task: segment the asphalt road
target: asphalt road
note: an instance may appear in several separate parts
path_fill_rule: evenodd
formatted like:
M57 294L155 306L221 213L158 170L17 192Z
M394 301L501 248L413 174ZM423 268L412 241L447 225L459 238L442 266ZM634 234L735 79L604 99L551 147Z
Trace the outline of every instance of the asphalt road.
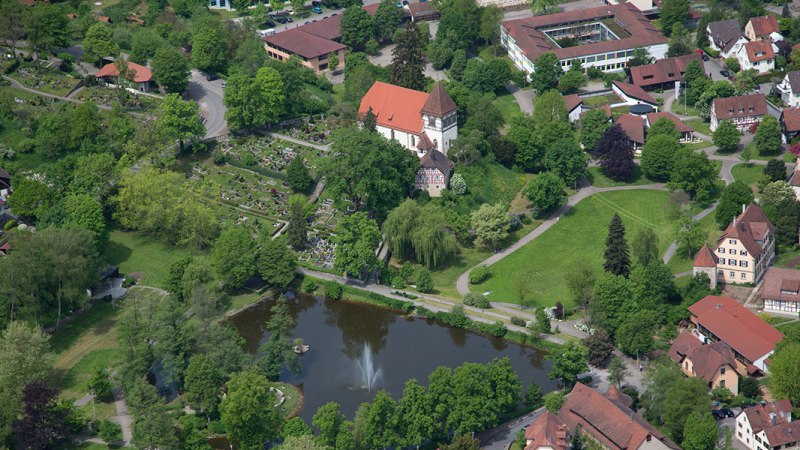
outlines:
M226 109L223 103L223 80L207 81L204 74L195 69L191 73L189 85L187 92L188 96L198 104L201 114L205 120L205 124L207 131L205 138L217 137L227 133L227 125L225 119L225 113Z

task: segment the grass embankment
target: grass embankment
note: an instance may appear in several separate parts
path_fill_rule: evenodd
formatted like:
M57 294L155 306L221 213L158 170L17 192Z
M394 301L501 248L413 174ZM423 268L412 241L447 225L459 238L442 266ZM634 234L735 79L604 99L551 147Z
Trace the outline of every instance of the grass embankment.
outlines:
M693 264L693 257L689 256L685 248L679 248L668 264L674 273L680 273L692 270ZM714 243L721 233L721 231L717 225L714 213L712 213L700 220L700 224L706 234L706 243L710 244Z
M635 166L633 175L630 180L623 182L614 181L601 172L600 167L591 167L587 169L587 179L593 186L602 188L609 187L653 184L656 182L649 179L642 174L640 166Z
M169 269L172 263L187 256L202 257L200 252L182 247L173 247L152 238L133 232L115 230L110 233L110 238L105 255L109 264L119 266L121 272L128 274L141 272L142 276L138 283L150 286L164 287L168 279Z
M485 292L490 291L488 298L493 301L520 303L517 293L517 286L527 280L528 290L523 300L527 305L550 306L559 301L568 307L574 306L563 276L579 264L586 264L599 274L601 270L608 225L614 213L618 213L623 220L629 241L642 228L651 228L659 238L659 248L662 253L674 238L676 225L676 216L668 202L669 192L639 190L600 193L592 196L579 203L556 224L540 237L505 258L491 267L492 276L487 282L475 287L476 291Z

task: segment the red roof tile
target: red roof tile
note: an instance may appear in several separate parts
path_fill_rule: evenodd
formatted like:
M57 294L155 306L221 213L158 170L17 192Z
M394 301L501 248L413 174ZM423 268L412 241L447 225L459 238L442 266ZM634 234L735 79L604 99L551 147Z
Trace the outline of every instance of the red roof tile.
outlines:
M758 17L754 17L750 19L750 23L752 24L753 30L756 36L759 37L767 36L774 32L780 32L780 28L776 19L774 16L762 16Z
M152 74L150 69L130 61L127 61L127 69L129 74L133 72L133 81L137 83L143 83L148 82L152 79ZM95 75L98 78L115 77L119 77L119 72L115 64L116 63L109 63L102 67Z
M649 94L640 87L633 84L617 81L616 80L611 83L627 96L655 106L659 103Z
M302 25L293 29L301 30L319 37L332 40L340 39L341 35L341 23L342 15L340 14L335 15Z
M752 256L757 258L762 252L762 245L757 241L763 241L767 234L774 236L775 232L774 227L759 206L751 203L726 229L713 248L715 252L725 240L730 238L740 240L747 250Z
M707 244L704 244L698 252L695 257L693 267L716 267L718 262L718 258L714 254L709 248Z
M653 126L660 118L665 118L673 122L677 131L681 133L690 133L694 131L693 129L684 122L670 112L662 111L663 112L658 112L646 114L647 119L649 126Z
M644 119L640 116L629 114L623 114L614 122L619 125L631 141L640 144L644 144Z
M314 58L347 48L346 46L335 41L318 36L304 31L300 28L295 28L272 35L261 38L270 45L291 54L296 54L306 58Z
M378 81L377 80L362 99L358 111L359 115L365 115L371 106L376 117L377 124L382 126L416 134L420 133L422 129L422 118L420 113L429 98L429 94Z
M754 434L764 431L771 447L793 442L800 440L800 428L791 425L794 423L800 425L800 421L790 421L792 410L791 403L787 400L782 400L775 402L769 402L748 407L743 410L742 414L745 414Z
M786 128L786 131L793 132L800 131L800 108L792 107L783 109L781 116L781 120L784 124Z
M761 61L774 59L775 57L771 42L767 40L760 41L755 41L744 44L743 47L746 51L749 61L753 63Z
M752 94L754 95L739 96L713 99L712 107L718 120L724 120L733 118L753 116L762 116L767 114L767 108L765 94Z
M703 345L702 342L689 331L683 331L674 341L667 353L669 357L677 363L680 364L686 356L694 349Z
M569 447L566 426L556 415L546 410L534 420L525 430L525 438L529 443L526 445L525 450L534 450L542 447L557 450L567 450Z
M570 112L574 110L574 109L582 104L582 100L581 97L575 94L570 94L572 95L567 95L563 96L563 98L567 111Z
M658 60L652 64L632 67L630 69L631 80L634 85L644 87L683 80L683 75L689 62L696 59L704 69L704 64L701 55L695 51L690 54L678 57L668 58Z
M442 117L457 110L457 106L439 82L437 81L427 99L421 110L422 113L429 114L435 116Z
M778 300L789 302L800 302L800 270L771 267L765 274L761 296L763 299Z
M767 354L774 349L775 344L783 338L783 334L762 320L752 312L740 304L733 298L717 296L707 296L688 308L695 322L711 332L737 352L751 361L755 361Z
M647 20L634 5L627 3L617 4L546 15L535 16L530 18L503 21L501 26L505 28L528 59L532 61L545 52L552 52L560 59L571 59L583 56L626 50L650 45L666 43L667 39ZM538 29L545 27L566 23L604 19L613 18L632 36L619 39L564 48L560 48Z
M716 343L705 345L701 345L692 349L685 357L687 359L691 361L693 370L695 375L709 382L712 382L722 367L728 367L732 370L736 370L737 364L733 351L725 342L717 342Z

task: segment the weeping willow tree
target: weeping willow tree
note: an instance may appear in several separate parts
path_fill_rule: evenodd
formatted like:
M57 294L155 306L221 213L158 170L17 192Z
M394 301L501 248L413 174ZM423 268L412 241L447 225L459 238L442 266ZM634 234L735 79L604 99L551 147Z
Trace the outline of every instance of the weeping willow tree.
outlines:
M446 228L441 209L431 204L421 208L412 200L408 199L390 212L384 224L383 228L386 238L390 243L393 255L399 260L409 260L413 259L429 268L436 268L445 262L458 251L455 236Z

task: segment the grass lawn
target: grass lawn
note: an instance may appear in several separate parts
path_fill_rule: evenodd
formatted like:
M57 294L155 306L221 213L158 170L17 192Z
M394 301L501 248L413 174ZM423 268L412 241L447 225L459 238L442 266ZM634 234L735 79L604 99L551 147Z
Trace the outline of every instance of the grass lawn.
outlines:
M511 93L505 93L505 94L498 96L493 102L500 112L506 124L510 124L513 117L521 114L521 111L515 99Z
M779 325L776 326L777 329L782 332L785 333L791 330L795 329L800 328L800 322L796 321L794 322L786 323Z
M583 98L583 104L591 108L606 105L621 103L623 101L615 94L610 94L606 95L596 96L591 97Z
M693 119L685 122L685 123L698 132L706 135L711 136L712 132L710 129L710 124L702 119Z
M681 144L684 148L688 148L691 150L698 150L703 149L709 147L713 145L713 143L708 141L702 140L703 141L692 143L687 143Z
M91 377L97 370L113 368L121 360L121 351L117 348L109 348L90 351L84 356L72 367L65 373L61 381L62 387L62 397L77 399L82 397L88 393L87 387L87 383Z
M302 401L303 399L302 394L298 388L290 384L281 382L276 382L271 384L284 393L286 399L281 406L281 408L286 416L289 417L289 414L293 412L297 412L299 406L302 406Z
M732 175L736 181L741 181L753 187L755 187L758 181L762 178L764 166L749 164L738 164L732 168Z
M688 256L685 248L679 248L668 264L674 273L679 273L692 270L693 264L693 258ZM706 242L710 244L714 242L717 239L721 232L718 227L713 213L712 213L700 220L700 224L706 232Z
M636 165L634 175L630 181L626 182L618 182L611 179L604 175L599 167L592 167L588 168L587 178L592 185L596 187L612 187L619 186L642 185L656 183L642 175L640 166Z
M567 307L574 306L563 277L576 264L585 263L599 274L601 269L608 225L614 213L618 213L623 220L629 240L640 230L646 227L652 229L659 238L659 249L663 252L674 238L676 225L675 216L668 204L669 193L664 191L618 191L596 194L580 202L564 216L564 221L560 221L540 237L491 267L492 277L474 289L481 292L491 291L488 297L493 301L520 303L515 292L519 280L529 280L530 286L524 300L526 304L535 306L552 305L560 301Z
M672 103L671 111L672 113L687 116L700 116L700 111L689 104L685 109L682 101L676 101Z
M179 247L172 247L146 236L137 233L115 230L110 233L109 243L105 255L109 264L118 265L123 273L128 274L135 272L143 273L140 283L146 285L164 287L168 276L170 265L176 260L189 256L199 257L201 252Z

